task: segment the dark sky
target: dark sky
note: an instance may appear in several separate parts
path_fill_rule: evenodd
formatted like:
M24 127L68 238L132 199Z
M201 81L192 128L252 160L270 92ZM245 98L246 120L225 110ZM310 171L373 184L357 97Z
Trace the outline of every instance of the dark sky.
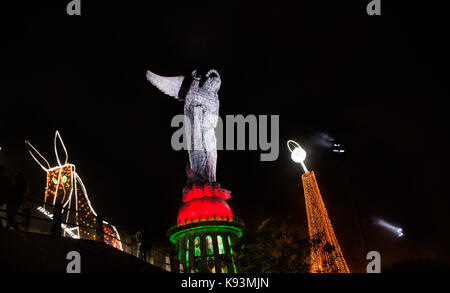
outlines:
M343 175L336 158L329 150L313 143L315 134L324 132L344 143L348 151L345 163L351 186L366 231L369 248L381 252L383 265L408 258L436 258L449 261L449 240L447 211L449 204L448 180L449 140L445 126L448 114L443 102L449 97L448 68L448 10L424 2L396 1L396 6L383 0L383 16L370 18L365 12L366 1L296 1L297 5L257 3L220 6L213 0L207 5L145 2L131 5L128 1L82 1L82 17L66 16L65 9L66 1L32 1L28 4L11 1L2 4L0 21L1 45L0 164L6 165L10 178L19 170L26 172L34 199L43 199L45 174L26 152L23 140L28 139L54 164L53 145L54 130L59 130L69 151L69 161L75 164L97 212L120 228L136 231L140 226L151 229L155 241L164 242L166 229L175 222L185 178L186 152L171 150L170 139L175 129L170 127L172 117L183 112L182 103L162 94L145 80L145 71L149 69L162 75L180 75L196 69L218 69L222 78L220 115L252 114L280 115L280 153L277 161L259 162L260 151L219 151L217 177L222 186L232 190L231 208L251 229L267 217L294 216L305 236L307 227L300 168L291 161L285 142L289 139L299 140L308 152L307 167L314 170L335 231L351 270L362 271L366 263ZM373 218L381 218L403 228L406 236L401 239L373 224Z

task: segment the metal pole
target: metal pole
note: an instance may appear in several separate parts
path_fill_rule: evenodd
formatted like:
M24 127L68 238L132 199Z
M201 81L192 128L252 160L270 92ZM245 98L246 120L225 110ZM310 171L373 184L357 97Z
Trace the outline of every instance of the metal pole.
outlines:
M340 166L343 172L345 179L346 186L348 191L348 194L351 200L352 206L354 213L360 232L361 240L366 253L366 255L369 251L365 236L365 235L362 223L358 212L354 198L353 198L351 190L347 173L346 173L344 164L341 155L339 159Z
M59 239L61 236L61 232L62 212L62 208L61 204L57 203L54 205L53 212L53 216L51 230L51 235L56 238Z

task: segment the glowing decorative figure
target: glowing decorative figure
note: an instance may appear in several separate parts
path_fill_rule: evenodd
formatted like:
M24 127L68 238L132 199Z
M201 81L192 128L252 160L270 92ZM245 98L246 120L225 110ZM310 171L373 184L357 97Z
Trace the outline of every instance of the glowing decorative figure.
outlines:
M73 225L62 224L64 234L77 239L88 239L95 240L96 236L97 220L97 214L92 207L85 187L80 177L76 172L75 165L68 163L68 154L61 137L57 130L54 139L54 149L57 161L57 166L51 167L45 157L40 153L27 141L25 141L27 147L32 157L41 167L47 174L44 202L50 205L60 204L63 208L63 218L66 223L73 223ZM103 221L104 242L122 251L122 246L119 233L115 227L107 222ZM53 215L43 206L37 209L49 218L53 218ZM58 146L64 150L64 154L61 160L58 153Z
M305 172L302 176L302 180L304 189L306 207L309 233L311 246L311 267L310 271L313 273L350 273L337 240L319 190L315 176L313 171L307 171L306 167L303 162L306 157L306 153L297 142L289 140L288 147L292 154L292 158L296 163L301 163ZM299 152L294 155L295 151Z
M190 166L195 176L189 178L195 182L216 182L216 170L217 154L216 139L214 129L217 125L219 109L219 105L218 92L220 88L221 82L219 74L216 70L209 70L204 77L198 75L196 71L192 72L191 77L180 76L172 77L166 77L160 76L150 71L147 71L147 79L162 92L179 100L184 100L184 111L186 122L190 127L186 128L188 140L189 158ZM185 95L183 85L188 87Z

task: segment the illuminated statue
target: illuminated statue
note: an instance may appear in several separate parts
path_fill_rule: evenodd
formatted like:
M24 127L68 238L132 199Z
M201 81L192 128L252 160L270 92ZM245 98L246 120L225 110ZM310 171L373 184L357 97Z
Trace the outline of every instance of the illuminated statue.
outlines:
M179 256L180 271L192 273L197 272L203 272L206 267L210 272L237 273L233 251L234 245L242 235L245 224L234 215L226 201L231 197L231 191L221 188L220 184L216 182L216 170L217 154L216 139L214 130L218 122L219 106L218 92L221 85L221 80L217 70L211 70L201 76L195 71L186 76L164 77L151 72L147 70L147 79L162 92L184 102L184 120L185 138L189 155L189 163L186 169L188 180L187 184L183 189L182 203L177 216L177 224L169 229L167 233L170 241L176 246Z
M190 77L181 76L171 77L164 77L147 70L147 79L155 86L164 93L184 102L185 127L188 145L190 169L188 167L188 178L195 183L208 182L216 182L216 168L217 156L216 139L214 130L218 121L219 104L218 93L221 83L220 76L216 70L210 70L203 76L198 76L197 71L193 71Z
M25 142L30 154L33 158L47 174L46 186L45 190L44 205L37 209L49 218L53 218L53 216L48 208L59 204L62 208L62 219L66 222L61 225L65 236L69 236L76 239L86 239L95 240L98 234L95 229L101 226L103 229L103 234L104 242L122 251L122 246L119 234L115 226L105 221L100 225L97 224L98 217L91 204L85 187L80 177L76 171L75 165L68 163L68 154L61 137L57 130L54 139L54 149L57 162L56 166L52 167L44 156L40 153L27 140ZM58 152L58 145L64 152L63 157Z

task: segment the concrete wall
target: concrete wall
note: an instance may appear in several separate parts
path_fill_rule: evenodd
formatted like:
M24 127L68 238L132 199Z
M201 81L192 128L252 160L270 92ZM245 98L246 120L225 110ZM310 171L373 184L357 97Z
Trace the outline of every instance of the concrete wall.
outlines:
M86 240L79 240L68 238L56 239L48 235L11 231L0 231L0 272L48 272L65 273L69 260L66 260L66 256L69 251L79 251L81 258L81 272L91 273L94 272L139 272L162 273L166 271L142 261L133 256L102 243Z

